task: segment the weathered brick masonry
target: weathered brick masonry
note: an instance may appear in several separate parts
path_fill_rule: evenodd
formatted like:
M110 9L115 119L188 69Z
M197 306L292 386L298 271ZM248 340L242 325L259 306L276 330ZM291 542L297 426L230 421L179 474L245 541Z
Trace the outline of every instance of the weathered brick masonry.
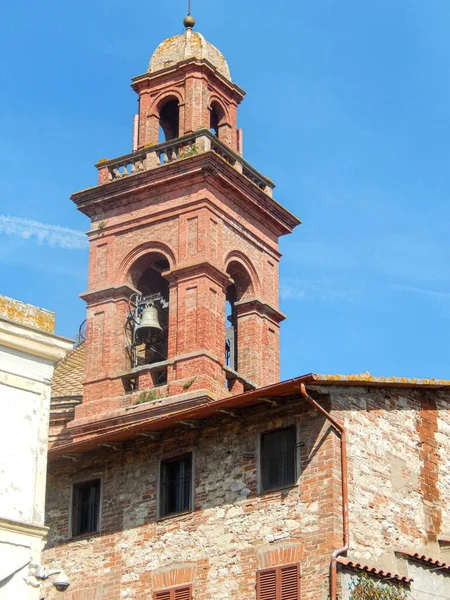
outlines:
M127 442L123 450L96 451L75 462L61 460L52 466L47 503L47 518L51 531L46 560L72 574L72 600L79 600L81 590L92 590L85 598L150 598L159 573L188 565L195 598L255 599L256 571L274 560L286 564L286 552L293 552L302 569L302 599L327 599L329 561L332 550L342 544L339 441L324 418L305 405L301 397L281 399L276 406L261 405L244 410L236 417L217 417L203 423L198 430L177 429L164 433L162 441L153 442L143 439ZM440 405L439 421L450 427L449 391L333 386L308 387L317 400L346 426L348 437L351 547L348 554L390 572L406 574L406 567L393 551L399 548L416 548L440 556L438 545L429 541L429 524L440 511L440 503L431 505L423 498L422 470L427 459L420 454L421 432L416 428L423 396ZM300 462L298 483L289 489L263 494L258 493L258 435L263 431L297 424ZM194 452L195 510L185 515L157 520L157 489L159 460L190 451ZM99 534L67 544L71 487L74 482L99 477L103 479L102 526ZM450 438L445 436L437 447L436 483L443 503L448 506L450 493L446 463L450 450ZM448 515L435 534L442 537L450 528Z

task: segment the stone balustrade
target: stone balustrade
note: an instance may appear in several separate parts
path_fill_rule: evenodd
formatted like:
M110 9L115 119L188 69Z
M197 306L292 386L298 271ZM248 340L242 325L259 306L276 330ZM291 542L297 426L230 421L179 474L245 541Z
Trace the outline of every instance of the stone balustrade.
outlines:
M268 195L272 196L274 185L272 181L262 175L248 163L238 154L233 151L207 129L202 129L191 134L174 139L164 143L148 147L113 160L105 159L96 164L99 174L98 184L103 184L153 169L172 162L182 160L206 152L212 151L243 175Z

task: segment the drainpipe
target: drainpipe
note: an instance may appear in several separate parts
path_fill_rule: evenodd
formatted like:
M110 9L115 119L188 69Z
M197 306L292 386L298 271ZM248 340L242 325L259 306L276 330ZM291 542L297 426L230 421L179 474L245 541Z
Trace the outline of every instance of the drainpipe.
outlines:
M307 393L304 383L300 383L300 389L301 395L327 419L339 433L340 437L341 455L341 472L342 492L343 514L343 547L336 550L332 553L330 567L330 600L336 600L337 588L337 558L348 551L349 547L349 529L348 506L347 458L346 445L346 432L343 426L336 420L317 402Z

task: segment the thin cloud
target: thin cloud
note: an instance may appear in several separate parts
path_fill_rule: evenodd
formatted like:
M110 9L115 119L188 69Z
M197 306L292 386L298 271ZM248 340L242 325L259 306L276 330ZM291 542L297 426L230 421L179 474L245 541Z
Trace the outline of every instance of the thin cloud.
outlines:
M419 287L396 284L392 287L398 290L424 295L431 298L438 300L444 300L448 301L450 298L450 292L433 290L434 289L417 288Z
M0 234L4 234L27 239L36 238L37 242L41 244L47 244L53 246L57 246L64 249L84 249L88 246L88 242L83 232L55 225L46 224L27 219L16 217L0 215Z

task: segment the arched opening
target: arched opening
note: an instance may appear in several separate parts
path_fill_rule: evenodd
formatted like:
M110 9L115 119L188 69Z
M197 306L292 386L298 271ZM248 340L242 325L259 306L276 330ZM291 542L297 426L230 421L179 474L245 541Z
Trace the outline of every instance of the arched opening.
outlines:
M170 268L169 262L165 256L157 252L153 252L139 258L131 268L129 274L132 285L139 291L138 295L132 299L130 342L131 352L131 366L136 367L158 363L166 361L168 356L168 324L169 302L169 283L161 274ZM167 382L167 368L163 367L152 373L154 384L161 385Z
M215 134L220 139L220 126L224 123L225 117L225 113L221 105L217 102L212 102L210 109L210 128L211 132Z
M179 137L179 104L177 99L169 99L159 108L159 144Z
M253 295L253 284L250 275L243 265L237 261L231 261L226 271L234 282L226 289L226 321L225 325L226 331L225 360L225 365L237 372L239 371L239 349L243 342L240 338L239 325L236 303Z

